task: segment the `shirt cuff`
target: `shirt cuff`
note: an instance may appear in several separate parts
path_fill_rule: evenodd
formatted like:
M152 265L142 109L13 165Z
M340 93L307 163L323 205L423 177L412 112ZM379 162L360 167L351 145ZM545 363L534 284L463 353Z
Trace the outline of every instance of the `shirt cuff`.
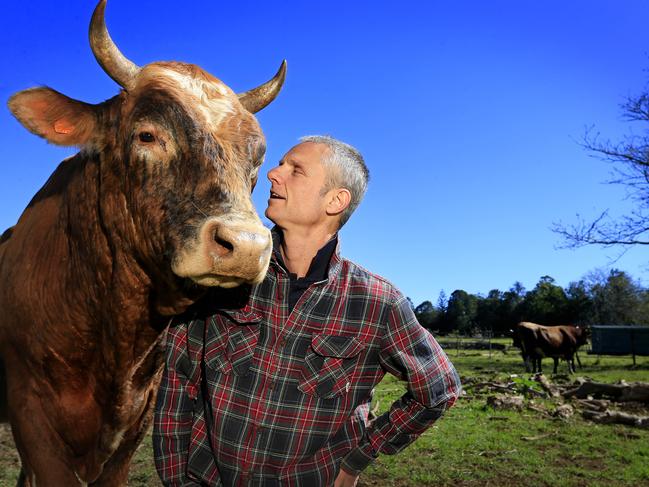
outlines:
M357 447L350 451L341 462L341 468L350 474L358 475L374 461L377 457L371 451L367 451L361 447Z

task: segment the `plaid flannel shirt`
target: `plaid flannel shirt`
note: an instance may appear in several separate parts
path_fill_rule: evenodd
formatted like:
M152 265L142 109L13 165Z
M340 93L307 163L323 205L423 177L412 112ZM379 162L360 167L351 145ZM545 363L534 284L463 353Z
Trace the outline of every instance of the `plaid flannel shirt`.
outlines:
M381 453L395 454L414 441L456 401L461 385L454 367L431 334L419 325L406 298L387 281L340 257L337 248L330 262L328 278L309 286L290 313L288 307L289 277L274 255L265 280L251 289L219 290L169 329L165 369L157 401L153 438L156 466L165 486L331 486L340 468L358 474ZM393 404L390 410L371 423L367 420L373 391L387 371L407 382L407 393Z

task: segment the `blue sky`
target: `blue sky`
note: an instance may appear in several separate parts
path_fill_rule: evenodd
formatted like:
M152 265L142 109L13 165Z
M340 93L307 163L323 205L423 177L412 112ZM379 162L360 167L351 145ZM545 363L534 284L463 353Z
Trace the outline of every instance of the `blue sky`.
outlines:
M574 222L577 212L588 218L607 208L618 215L630 207L622 188L604 184L612 167L591 157L577 144L589 125L614 141L632 128L622 120L619 103L645 87L649 65L649 1L524 1L400 2L252 2L198 1L108 0L107 21L110 33L127 57L141 65L164 59L196 63L241 92L270 78L284 57L288 62L287 82L277 101L258 115L269 145L263 172L271 168L302 134L328 133L360 148L373 174L367 197L340 235L345 256L394 282L416 304L460 288L473 293L507 289L518 279L530 290L542 275L551 275L563 286L594 269L614 265L649 283L647 252L634 247L612 264L620 251L591 247L573 251L556 249L560 239L549 230L554 221ZM0 228L13 225L30 199L61 160L75 150L55 147L28 133L10 114L5 104L11 93L37 85L48 85L72 97L94 104L117 94L117 86L96 64L87 41L87 29L95 1L57 2L38 1L5 3L0 23L3 58L0 76ZM253 196L260 214L264 211L269 187L263 178Z

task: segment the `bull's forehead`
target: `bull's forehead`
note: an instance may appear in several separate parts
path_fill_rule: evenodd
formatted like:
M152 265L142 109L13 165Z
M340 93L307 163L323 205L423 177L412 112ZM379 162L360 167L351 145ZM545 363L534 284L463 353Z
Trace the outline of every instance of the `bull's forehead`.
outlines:
M231 132L244 130L247 134L261 134L256 118L241 105L236 94L226 85L218 79L195 65L179 63L161 63L148 64L140 72L134 94L152 88L166 90L190 112L199 117L200 125L210 132L217 134L223 131Z

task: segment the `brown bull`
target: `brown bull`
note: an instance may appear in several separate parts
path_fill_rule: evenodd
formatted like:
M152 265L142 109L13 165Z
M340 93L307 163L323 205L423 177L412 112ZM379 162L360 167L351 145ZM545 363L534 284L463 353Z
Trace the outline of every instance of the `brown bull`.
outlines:
M131 457L148 427L161 371L161 343L170 317L186 310L210 286L230 287L263 279L272 249L269 231L261 225L250 198L265 151L264 136L253 114L276 98L285 77L285 63L270 82L238 96L223 83L194 65L166 61L138 67L123 56L110 39L104 23L105 0L101 0L93 15L90 30L91 49L106 72L124 89L116 96L96 106L73 100L48 88L34 88L12 96L8 106L25 128L53 143L81 147L80 153L62 162L25 210L17 224L0 238L0 350L6 377L0 360L0 387L6 379L6 404L0 404L0 413L8 415L23 467L19 484L34 486L125 486Z
M559 359L563 358L567 361L570 373L575 372L574 358L579 347L587 343L587 334L584 328L577 326L545 326L527 322L520 322L514 330L514 345L521 348L527 372L542 372L542 358L549 357L554 358L554 366L553 373L557 373Z

